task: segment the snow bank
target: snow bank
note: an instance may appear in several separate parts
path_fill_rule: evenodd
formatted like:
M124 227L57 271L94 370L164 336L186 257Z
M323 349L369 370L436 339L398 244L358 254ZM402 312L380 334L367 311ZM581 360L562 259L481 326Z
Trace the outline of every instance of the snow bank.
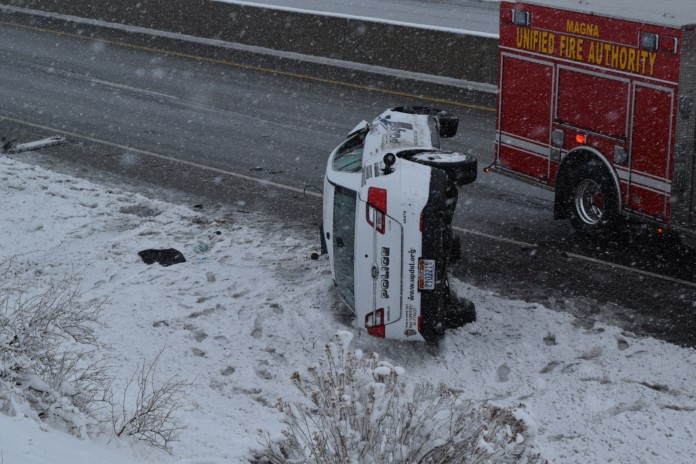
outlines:
M80 275L86 299L109 297L101 339L114 347L115 374L121 386L142 359L152 359L163 348L159 369L162 378L177 375L194 382L179 417L189 425L169 456L112 442L107 449L91 440L77 440L18 417L0 416L0 454L6 462L39 463L157 462L214 463L243 462L250 448L258 447L262 428L278 438L282 427L276 401L300 399L289 377L315 362L338 329L353 334L351 346L364 352L377 351L381 358L417 379L445 383L475 400L489 400L508 408L524 404L520 418L537 430L536 442L543 455L559 463L610 462L691 462L696 450L696 352L647 338L638 338L615 327L581 320L534 304L508 300L458 281L454 289L476 302L480 321L447 335L438 350L417 344L401 344L372 338L354 328L337 303L326 258L313 262L309 255L319 247L314 231L285 229L252 215L230 213L222 208L190 208L168 204L123 191L111 189L0 157L0 194L4 200L0 218L0 261L12 256L19 271L47 279L73 273ZM144 264L137 253L145 248L173 248L180 250L188 261L168 267Z

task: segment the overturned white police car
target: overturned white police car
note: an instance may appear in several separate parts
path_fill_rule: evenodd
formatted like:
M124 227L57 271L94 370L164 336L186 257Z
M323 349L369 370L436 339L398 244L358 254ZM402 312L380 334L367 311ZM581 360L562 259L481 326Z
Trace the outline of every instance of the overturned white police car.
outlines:
M322 246L329 254L334 280L339 294L371 335L385 338L436 342L446 330L474 321L476 317L474 305L466 299L456 297L449 289L448 270L450 263L459 258L460 246L451 226L460 186L473 182L477 175L477 160L468 154L440 150L440 139L455 136L458 126L458 117L443 111L427 107L397 107L384 112L371 123L361 122L330 155L324 181L323 202Z

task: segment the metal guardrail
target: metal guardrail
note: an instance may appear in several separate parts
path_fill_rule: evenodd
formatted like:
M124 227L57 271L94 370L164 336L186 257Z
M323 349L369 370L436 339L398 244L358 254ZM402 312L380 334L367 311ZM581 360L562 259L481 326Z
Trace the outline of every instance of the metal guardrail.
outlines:
M120 0L116 2L96 2L92 0L0 0L0 4L115 23L243 44L311 56L315 56L391 69L491 85L497 83L497 63L498 41L494 38L469 35L448 31L432 30L351 18L323 16L205 0L188 0L184 2L173 2L169 0Z

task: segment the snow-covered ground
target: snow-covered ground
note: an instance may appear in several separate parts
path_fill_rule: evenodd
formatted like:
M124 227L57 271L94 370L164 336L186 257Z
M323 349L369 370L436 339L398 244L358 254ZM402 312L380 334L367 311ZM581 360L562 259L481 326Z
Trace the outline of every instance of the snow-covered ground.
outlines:
M55 173L0 156L0 262L12 256L15 270L41 279L60 278L69 273L80 277L85 299L108 297L101 340L114 347L114 375L122 384L144 359L150 360L163 350L158 372L163 377L175 375L193 382L179 415L187 427L171 455L103 437L93 440L79 440L23 417L0 416L0 462L29 464L164 463L209 464L243 462L249 449L257 446L262 428L276 437L281 429L277 400L300 398L289 380L293 372L302 371L321 356L323 348L339 329L354 332L353 348L380 353L381 357L405 368L414 381L444 382L472 399L491 400L506 407L526 403L538 427L537 444L544 456L557 463L691 463L696 452L696 352L648 338L638 338L610 325L580 320L535 304L508 300L458 281L454 288L474 301L480 318L476 323L448 334L438 349L371 338L353 327L336 300L326 257L313 261L309 255L318 249L316 234L268 223L264 218L235 211L240 205L189 207L170 204ZM144 264L137 254L142 249L173 247L181 251L188 261L168 267Z

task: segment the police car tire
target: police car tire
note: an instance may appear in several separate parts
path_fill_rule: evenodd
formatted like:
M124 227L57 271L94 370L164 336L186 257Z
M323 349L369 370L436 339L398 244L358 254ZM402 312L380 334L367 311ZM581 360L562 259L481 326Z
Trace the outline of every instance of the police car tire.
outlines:
M445 313L443 319L443 325L449 329L455 329L476 321L476 311L474 303L465 298L452 296L452 300L445 305Z
M319 225L320 243L320 247L321 255L324 255L328 253L328 250L325 235L324 227L323 223Z
M425 115L432 116L438 119L439 123L439 136L443 138L451 138L455 136L458 130L459 120L458 116L452 114L434 107L420 106L393 107L391 110L408 114Z
M593 238L600 238L608 236L616 230L620 220L620 214L616 191L613 180L605 167L598 161L590 161L577 168L572 176L573 180L570 189L571 193L568 203L568 209L571 225L581 234ZM580 198L577 198L581 184L587 180L596 183L599 187L603 202L602 215L601 219L592 224L583 218L583 213L577 209Z
M428 159L427 154L419 154L411 158L411 161L428 166L444 170L450 181L460 187L464 185L469 184L475 181L477 177L477 159L471 156L467 156L464 160L454 162L440 161L434 158ZM438 156L447 155L449 153L437 153ZM451 156L459 156L462 154L456 154L452 153Z
M450 258L452 262L456 262L461 260L461 239L460 237L455 235L452 240L452 242L451 253Z

